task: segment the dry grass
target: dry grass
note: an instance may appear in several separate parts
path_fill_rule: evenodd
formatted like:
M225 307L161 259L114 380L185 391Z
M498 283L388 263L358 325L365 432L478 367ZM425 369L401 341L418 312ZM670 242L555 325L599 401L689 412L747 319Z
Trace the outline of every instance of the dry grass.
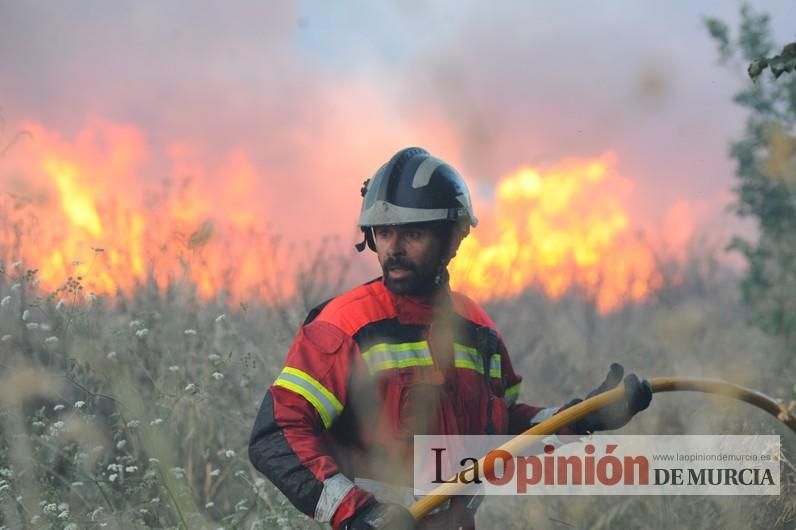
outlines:
M286 350L307 309L340 288L338 280L317 282L310 266L302 273L300 295L276 308L261 302L231 309L220 302L200 302L189 285L159 291L145 286L131 296L114 299L74 297L64 306L43 297L25 271L11 268L0 280L0 299L10 297L0 312L0 360L0 526L55 528L187 527L194 528L304 528L317 526L299 514L249 464L246 453L248 433L265 390L281 368ZM734 278L717 269L709 258L695 255L684 265L665 264L670 281L649 303L630 305L611 315L600 315L589 301L574 293L554 302L531 290L516 299L490 303L488 309L504 332L518 372L525 376L523 401L551 406L584 394L601 380L610 362L616 361L645 376L696 375L719 377L756 387L787 401L794 399L796 367L793 354L746 323L746 314L737 297ZM780 498L660 497L489 498L478 514L482 528L752 528L792 528L796 523L792 465L782 468L791 485ZM635 433L782 433L785 450L793 455L794 439L776 421L754 409L698 396L670 395L656 397L652 407L622 432Z

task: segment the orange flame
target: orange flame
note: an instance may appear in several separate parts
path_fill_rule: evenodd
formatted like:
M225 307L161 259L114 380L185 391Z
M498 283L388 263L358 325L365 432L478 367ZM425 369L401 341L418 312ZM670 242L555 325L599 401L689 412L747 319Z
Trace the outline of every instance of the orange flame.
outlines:
M297 264L288 261L261 231L269 218L257 189L265 177L243 149L233 149L213 162L195 144L173 141L161 157L151 154L144 136L137 127L92 118L71 140L34 122L24 126L35 140L10 150L0 166L0 179L7 193L0 203L0 258L23 259L26 267L39 269L42 286L51 291L63 285L69 276L80 276L86 293L128 292L149 281L163 287L175 281L194 286L203 299L224 293L231 301L255 297L272 301L296 292L292 281ZM593 296L601 312L611 310L626 301L643 299L661 283L650 247L632 234L636 226L625 207L631 197L632 183L610 172L614 157L609 154L593 160L564 162L546 171L525 167L502 179L497 185L491 212L478 209L482 224L463 242L451 269L455 286L481 300L516 295L531 285L540 284L548 295L557 297L574 288ZM683 200L674 205L664 227L683 241L690 236L689 204ZM167 178L160 184L140 177L159 173Z
M451 276L456 287L482 300L516 295L532 285L540 285L550 297L559 297L570 289L577 289L593 297L601 311L608 311L627 301L642 299L659 286L661 282L650 247L631 233L632 224L623 201L628 199L632 187L630 182L610 173L615 157L610 153L592 161L567 161L545 172L526 166L501 179L497 187L493 209L487 216L488 220L464 240L451 266Z
M94 118L70 141L36 123L25 124L34 141L13 148L4 162L2 180L8 192L1 209L5 218L0 233L0 256L23 260L26 267L39 269L39 277L45 289L52 291L63 285L69 276L80 277L86 293L114 293L119 289L129 291L149 280L161 287L178 280L196 286L200 297L215 296L223 289L234 298L257 296L273 299L275 295L289 295L293 286L288 282L278 286L273 285L274 271L278 265L274 247L259 231L264 224L253 184L259 175L243 150L229 152L216 167L210 167L189 144L174 143L167 151L172 170L159 188L140 179L150 158L143 135L137 128Z

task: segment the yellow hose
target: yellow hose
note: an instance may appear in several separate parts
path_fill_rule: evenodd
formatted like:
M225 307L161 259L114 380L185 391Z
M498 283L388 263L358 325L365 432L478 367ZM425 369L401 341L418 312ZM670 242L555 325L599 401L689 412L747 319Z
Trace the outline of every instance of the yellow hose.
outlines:
M649 381L654 393L678 391L693 391L721 395L749 403L776 417L796 433L796 418L786 410L783 404L759 392L735 384L717 380L694 378L671 377L669 378L654 378ZM527 435L550 435L559 431L583 417L620 399L625 392L621 383L618 387L581 402L566 409L529 429L500 447L512 454L519 454L535 442L536 438L528 438ZM409 508L412 515L418 520L469 485L458 482L443 484L415 503ZM480 468L486 472L485 459L478 460Z

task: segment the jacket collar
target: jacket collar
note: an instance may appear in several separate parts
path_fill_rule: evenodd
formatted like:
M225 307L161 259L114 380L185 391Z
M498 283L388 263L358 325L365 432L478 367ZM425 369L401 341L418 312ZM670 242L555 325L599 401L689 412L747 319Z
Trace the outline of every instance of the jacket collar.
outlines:
M388 293L396 312L398 320L403 324L416 324L425 325L445 314L449 314L452 307L452 300L447 271L444 270L443 279L439 287L429 294L416 296L395 294L387 288L382 277L380 281L384 290Z

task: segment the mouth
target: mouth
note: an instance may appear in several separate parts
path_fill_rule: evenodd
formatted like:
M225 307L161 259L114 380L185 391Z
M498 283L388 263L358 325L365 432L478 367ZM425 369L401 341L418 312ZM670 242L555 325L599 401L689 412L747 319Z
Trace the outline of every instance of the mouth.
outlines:
M393 267L387 270L390 278L399 280L404 279L411 275L412 271L409 269L398 267Z

